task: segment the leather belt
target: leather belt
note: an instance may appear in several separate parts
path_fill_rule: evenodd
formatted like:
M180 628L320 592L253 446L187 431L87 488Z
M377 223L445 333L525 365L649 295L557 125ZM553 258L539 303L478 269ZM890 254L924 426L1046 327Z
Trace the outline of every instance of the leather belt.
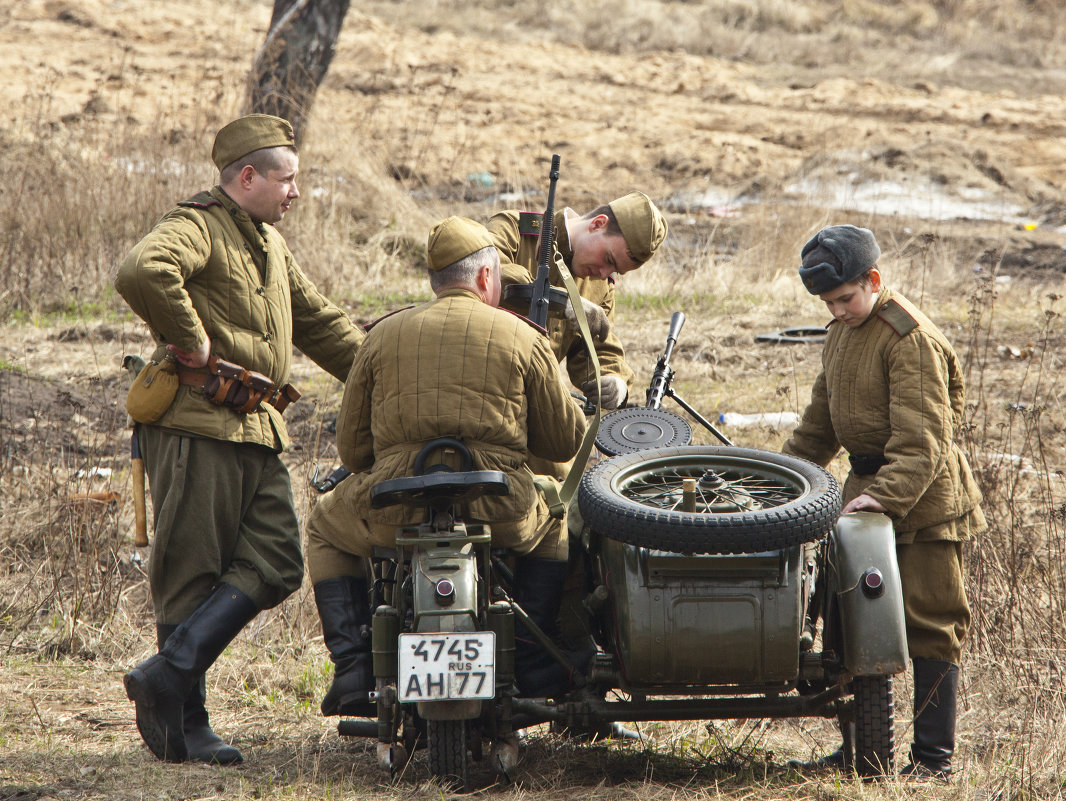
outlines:
M852 471L858 475L873 475L877 473L880 468L888 465L889 461L881 454L866 455L858 454L849 454L848 458L851 465Z
M266 376L213 356L208 359L208 373L195 371L178 366L178 379L180 384L201 390L207 399L215 405L227 406L243 414L256 410L264 400L282 414L288 405L301 397L301 393L289 382L279 388Z

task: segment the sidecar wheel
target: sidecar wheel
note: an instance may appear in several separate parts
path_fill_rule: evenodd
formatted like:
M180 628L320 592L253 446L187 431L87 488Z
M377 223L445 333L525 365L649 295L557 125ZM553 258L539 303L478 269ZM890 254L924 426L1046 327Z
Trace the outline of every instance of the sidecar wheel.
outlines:
M588 528L608 538L638 546L683 553L754 553L779 549L821 538L830 530L839 513L841 494L837 481L826 470L805 460L774 452L733 447L691 446L648 449L601 460L584 475L579 490L579 509ZM686 499L683 489L685 479L696 479L696 489L689 500L694 511L684 511Z
M462 790L466 788L468 776L467 737L467 720L427 720L428 758L430 775L438 780L442 786L453 789Z
M855 703L855 770L861 778L872 778L894 775L894 714L893 681L892 676L857 676L852 681Z

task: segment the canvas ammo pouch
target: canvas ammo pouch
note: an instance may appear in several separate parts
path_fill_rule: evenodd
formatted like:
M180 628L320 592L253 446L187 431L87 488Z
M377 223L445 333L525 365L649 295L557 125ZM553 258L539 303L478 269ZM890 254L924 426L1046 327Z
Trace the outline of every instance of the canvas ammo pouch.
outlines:
M131 384L126 400L126 409L131 418L137 422L149 424L158 421L171 406L177 392L179 380L174 359L168 355L161 361L151 361L145 364Z
M181 370L179 383L201 389L205 397L213 404L231 408L243 415L256 410L264 400L281 412L291 403L299 399L300 393L290 383L278 388L267 375L246 369L240 365L211 356L208 360L208 373L204 373Z

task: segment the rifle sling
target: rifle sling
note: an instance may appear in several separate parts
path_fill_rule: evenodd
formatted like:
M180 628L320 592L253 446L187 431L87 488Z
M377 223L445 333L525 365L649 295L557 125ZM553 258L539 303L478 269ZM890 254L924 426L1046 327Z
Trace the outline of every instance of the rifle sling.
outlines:
M557 496L553 493L545 493L545 500L548 504L551 512L551 517L545 525L550 525L552 519L562 518L576 492L592 449L601 419L602 409L598 401L596 410L588 426L581 444ZM590 357L597 386L602 378L599 361L577 286L568 269L560 260L556 262L572 306L575 311L575 318Z

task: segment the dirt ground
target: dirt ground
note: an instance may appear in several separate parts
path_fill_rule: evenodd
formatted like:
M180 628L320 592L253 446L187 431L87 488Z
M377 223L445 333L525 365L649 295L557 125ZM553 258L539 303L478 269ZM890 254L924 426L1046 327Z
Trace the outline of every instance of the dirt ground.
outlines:
M788 241L791 251L766 256L787 272L806 231L830 220L873 225L929 311L968 358L989 435L980 468L991 476L1006 460L1058 478L1016 492L1047 492L1051 508L1062 506L1061 335L1048 329L1066 268L1066 66L977 62L923 40L910 55L889 37L826 37L862 52L861 68L818 59L817 25L801 32L804 60L724 58L674 47L642 52L575 42L560 11L535 26L513 4L397 3L352 4L305 141L305 196L342 186L358 161L396 181L423 220L458 211L481 217L502 206L540 206L551 152L564 156L560 201L580 209L636 188L660 201L672 224L663 263L762 258L758 240ZM250 757L243 769L161 766L142 749L120 681L125 666L151 652L143 553L132 548L122 355L148 351L145 330L129 317L103 315L98 319L5 320L0 328L0 517L49 554L52 566L11 558L27 552L1 540L0 680L0 801L115 798L414 798L437 794L419 779L391 787L364 745L341 742L316 708L329 672L307 588L241 638L211 687L214 720ZM216 128L239 113L244 78L269 23L271 3L261 0L0 0L0 94L12 112L0 128L0 148L47 132L83 143L87 160L107 149L107 127L146 130L173 144L195 139L206 158ZM517 788L494 788L516 798L689 798L912 797L910 791L799 783L780 768L786 759L834 745L829 723L734 722L655 731L663 744L650 751L619 744L580 747L546 736L532 738ZM819 310L791 294L746 308L742 298L695 301L675 357L679 392L703 412L800 409L818 365L818 345L763 345L753 336L795 323L820 323ZM960 731L973 784L913 797L1059 797L1054 764L1027 767L1020 784L986 767L1022 731L1054 755L1053 736L1024 727L1017 693L995 684L1002 667L983 650L973 657ZM293 377L306 396L288 415L295 448L287 457L301 513L314 501L306 479L335 463L331 425L341 390L304 358L297 358ZM39 634L71 618L70 599L51 595L27 622L11 594L88 564L103 577L92 601L129 617L81 627L76 638ZM675 305L672 299L622 305L617 325L639 380L647 381ZM995 337L966 314L969 292L955 276L999 275ZM1046 408L1044 437L1058 462L1034 466L1009 404ZM734 432L739 444L777 449L785 432L764 427ZM288 641L284 664L274 665L265 642ZM74 532L70 554L54 544L55 531ZM947 259L957 272L916 279ZM908 700L904 685L897 692L897 719L906 719ZM364 321L378 311L352 303L353 315ZM622 3L616 13L637 16L641 3ZM86 545L77 533L93 530L106 538ZM118 491L118 502L77 496ZM803 207L795 217L765 211ZM14 631L16 619L38 633Z

